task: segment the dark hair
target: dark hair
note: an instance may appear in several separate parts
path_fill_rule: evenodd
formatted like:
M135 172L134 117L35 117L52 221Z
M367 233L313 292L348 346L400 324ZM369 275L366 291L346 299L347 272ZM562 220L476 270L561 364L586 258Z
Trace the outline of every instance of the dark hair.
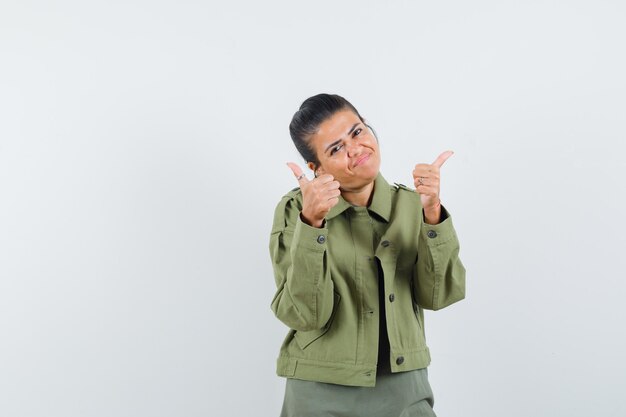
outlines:
M354 106L344 98L338 95L332 94L318 94L307 99L302 103L299 109L293 116L289 128L290 134L295 146L306 162L313 162L316 167L320 163L314 151L310 145L309 140L312 135L317 132L319 125L339 111L346 110L352 110L364 124L364 120Z

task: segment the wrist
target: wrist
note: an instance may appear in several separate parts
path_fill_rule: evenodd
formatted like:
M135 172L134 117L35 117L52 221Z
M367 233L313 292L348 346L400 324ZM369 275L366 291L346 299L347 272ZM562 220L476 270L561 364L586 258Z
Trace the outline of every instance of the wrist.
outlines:
M317 228L322 228L324 221L324 219L312 219L303 212L301 212L300 215L301 220L308 225Z
M440 223L441 221L442 210L441 207L441 202L440 201L435 205L429 208L424 207L423 210L424 221L428 224L434 225Z

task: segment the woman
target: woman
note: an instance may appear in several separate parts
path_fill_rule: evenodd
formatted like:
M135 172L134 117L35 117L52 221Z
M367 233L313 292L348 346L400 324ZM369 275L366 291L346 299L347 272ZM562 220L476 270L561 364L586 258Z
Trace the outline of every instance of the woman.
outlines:
M425 342L423 309L439 310L465 297L465 270L458 257L459 245L450 216L439 200L440 167L453 152L445 152L432 164L418 164L413 171L415 191L401 185L390 186L379 172L380 156L378 141L373 131L350 103L338 95L320 94L305 100L290 123L290 137L316 177L308 179L297 164L288 163L300 186L285 195L276 208L270 243L270 250L277 288L271 307L277 317L291 329L282 345L277 363L277 374L287 378L282 416L433 416L433 398L427 377L430 354Z

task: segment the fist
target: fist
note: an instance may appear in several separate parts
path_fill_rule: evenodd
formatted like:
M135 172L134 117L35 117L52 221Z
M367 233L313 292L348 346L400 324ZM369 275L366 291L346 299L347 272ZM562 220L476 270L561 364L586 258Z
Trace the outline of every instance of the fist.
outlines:
M311 180L307 179L302 170L297 164L291 162L287 164L298 181L303 197L303 207L301 213L301 217L303 221L311 226L319 228L322 226L325 217L332 207L338 203L340 194L341 194L339 181L335 181L333 175L325 174Z

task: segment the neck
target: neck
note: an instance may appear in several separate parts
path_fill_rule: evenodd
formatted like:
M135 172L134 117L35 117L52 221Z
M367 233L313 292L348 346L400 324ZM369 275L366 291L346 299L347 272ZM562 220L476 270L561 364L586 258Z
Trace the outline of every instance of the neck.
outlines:
M374 181L373 181L363 187L356 189L342 189L341 192L342 196L346 201L352 205L357 206L363 206L367 207L371 203L371 199L373 195L374 185Z

